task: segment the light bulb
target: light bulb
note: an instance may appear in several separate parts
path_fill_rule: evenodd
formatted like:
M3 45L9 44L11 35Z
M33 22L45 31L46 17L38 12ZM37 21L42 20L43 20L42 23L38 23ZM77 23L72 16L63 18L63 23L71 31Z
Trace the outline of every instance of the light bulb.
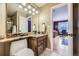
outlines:
M27 11L27 8L24 8L25 11Z
M38 14L38 11L36 11L36 14Z
M32 13L31 9L29 12L30 13Z
M22 8L22 5L19 5L19 8Z
M32 13L32 15L35 15L35 13Z
M29 4L28 7L28 9L31 9L32 8Z
M33 8L32 11L35 11L35 8Z

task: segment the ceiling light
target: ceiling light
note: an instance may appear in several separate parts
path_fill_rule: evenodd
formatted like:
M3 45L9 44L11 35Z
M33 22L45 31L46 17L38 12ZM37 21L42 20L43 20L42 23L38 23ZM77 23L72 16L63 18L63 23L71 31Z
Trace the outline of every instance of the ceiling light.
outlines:
M25 11L27 11L27 8L24 8Z
M36 11L36 14L38 14L38 11Z
M35 13L32 13L32 15L35 15Z
M23 6L26 6L26 3L22 3Z
M32 11L35 11L35 8L33 8Z
M32 13L31 9L29 12L30 13Z
M28 9L31 9L32 8L29 4L28 7Z
M22 5L19 5L19 8L22 8Z

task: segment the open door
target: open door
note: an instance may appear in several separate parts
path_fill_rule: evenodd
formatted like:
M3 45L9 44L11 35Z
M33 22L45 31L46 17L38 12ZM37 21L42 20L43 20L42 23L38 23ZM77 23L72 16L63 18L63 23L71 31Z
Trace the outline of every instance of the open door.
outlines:
M67 56L65 55L69 56L70 54L72 57L73 53L73 5L71 4L60 4L58 5L53 7L52 10L52 18L51 16L52 20L51 18L52 23L53 27L52 25L53 29L52 30L53 36L52 38L54 38L50 41L53 41L50 43L53 43L53 47L52 50L57 53L61 55ZM68 34L64 36L64 34L63 36L64 31ZM51 44L51 46L52 46L52 45Z

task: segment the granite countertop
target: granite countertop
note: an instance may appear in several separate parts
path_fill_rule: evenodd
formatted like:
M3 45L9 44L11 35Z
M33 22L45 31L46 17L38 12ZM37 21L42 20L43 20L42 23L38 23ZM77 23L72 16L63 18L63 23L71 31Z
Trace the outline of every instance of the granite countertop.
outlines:
M47 35L48 34L33 34L35 35L31 35L21 36L12 37L8 38L0 39L0 43L9 42L10 41L19 40L20 38L24 38L33 37L37 37L35 38L39 37Z
M35 38L39 37L47 35L48 34L37 34L33 35L27 35L31 37L37 37Z

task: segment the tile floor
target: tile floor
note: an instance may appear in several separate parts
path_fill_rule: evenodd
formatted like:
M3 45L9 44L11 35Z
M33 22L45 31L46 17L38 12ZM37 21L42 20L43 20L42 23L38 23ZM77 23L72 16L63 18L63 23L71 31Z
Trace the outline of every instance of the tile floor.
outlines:
M39 56L62 56L60 55L55 52L51 52L50 49L46 48L45 51Z

